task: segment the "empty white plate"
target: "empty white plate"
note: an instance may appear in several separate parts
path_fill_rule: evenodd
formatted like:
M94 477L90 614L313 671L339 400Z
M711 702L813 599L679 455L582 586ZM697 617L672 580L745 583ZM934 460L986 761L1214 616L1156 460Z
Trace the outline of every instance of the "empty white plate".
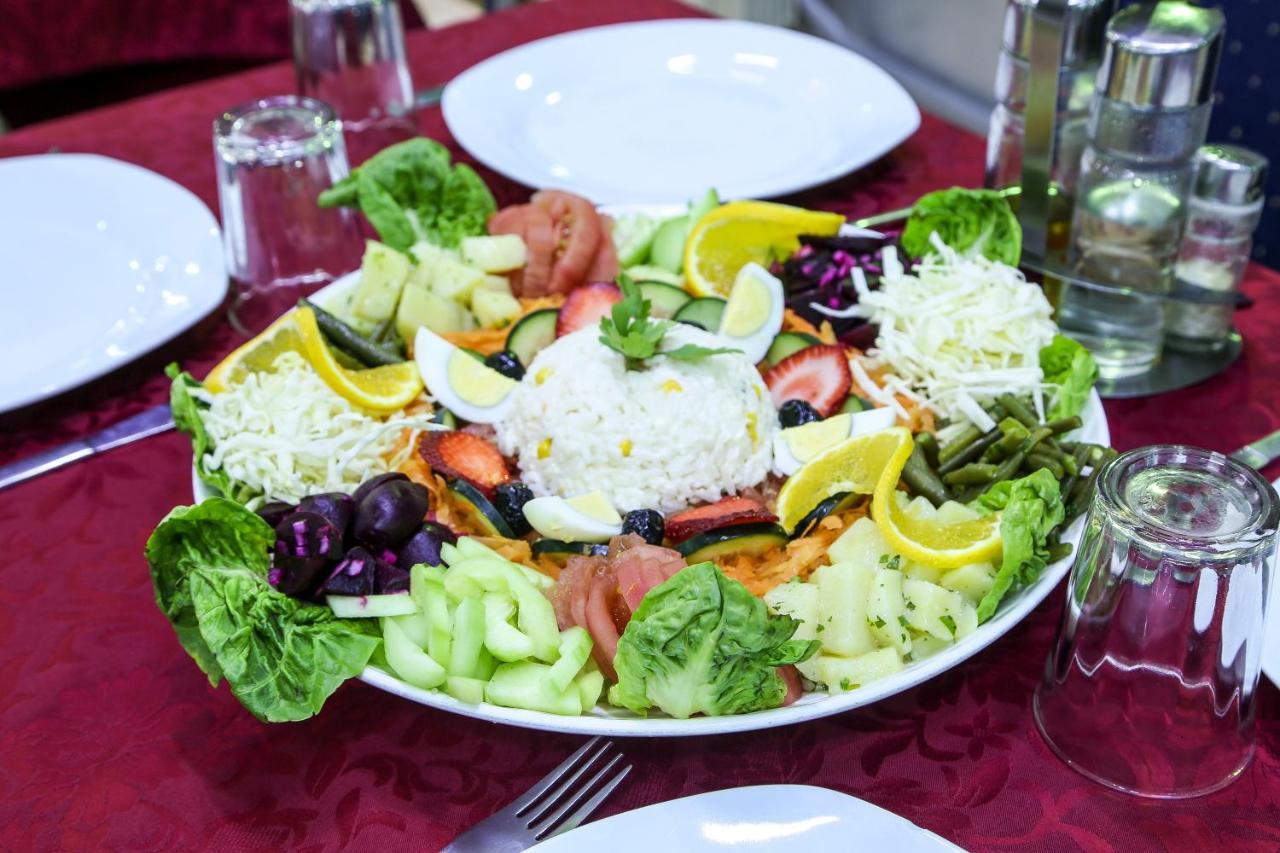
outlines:
M778 853L809 853L839 850L892 851L896 853L954 853L962 849L898 816L869 803L829 789L800 785L766 785L715 791L653 805L597 821L541 843L534 848L540 853L571 853L606 850L610 853L651 853L655 850L676 850L689 853L722 853L727 850Z
M778 196L825 182L871 162L908 137L919 125L919 111L905 90L873 63L835 44L789 30L746 22L713 20L672 20L604 26L550 37L501 53L467 70L448 85L443 96L444 115L451 132L466 150L490 167L528 186L566 188L599 203L685 200L712 186L725 198Z
M0 315L0 362L8 366L0 374L0 413L60 393L116 369L175 337L217 308L223 300L228 286L218 224L206 206L194 195L173 181L134 165L96 155L56 154L0 159L0 256L5 259L0 284L7 303Z

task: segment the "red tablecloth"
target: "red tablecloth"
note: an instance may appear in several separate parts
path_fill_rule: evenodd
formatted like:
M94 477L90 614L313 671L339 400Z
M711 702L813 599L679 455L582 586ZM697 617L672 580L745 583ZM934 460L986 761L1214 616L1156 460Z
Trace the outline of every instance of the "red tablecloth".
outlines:
M435 848L511 799L573 749L580 739L482 723L425 709L354 682L340 690L316 720L265 726L243 711L225 688L210 690L155 607L141 552L148 531L174 505L190 502L188 444L172 434L135 445L0 494L0 849ZM779 730L693 740L634 741L626 746L637 770L604 813L725 787L782 782L823 785L868 799L973 850L1275 850L1280 844L1280 698L1272 685L1262 686L1259 750L1254 764L1236 784L1210 798L1164 804L1121 797L1083 780L1052 756L1034 732L1029 703L1061 609L1059 592L1009 635L956 670L870 709ZM59 149L97 152L136 162L180 181L215 206L209 123L218 109L250 97L289 90L292 72L280 65L0 137L0 156ZM1117 447L1178 440L1227 451L1280 425L1280 357L1273 346L1280 328L1280 275L1254 266L1247 289L1260 303L1239 318L1250 347L1240 362L1213 384L1146 400L1107 404ZM147 362L46 406L0 421L0 462L161 401L166 386L157 366L178 356L199 373L233 344L231 332L218 320ZM417 85L441 83L488 54L550 33L609 21L690 14L668 0L554 0L455 28L410 37ZM850 178L805 195L801 200L859 215L900 205L926 190L980 179L982 141L927 116L920 131L890 156ZM448 140L438 109L420 117L424 133ZM503 201L527 192L486 172Z

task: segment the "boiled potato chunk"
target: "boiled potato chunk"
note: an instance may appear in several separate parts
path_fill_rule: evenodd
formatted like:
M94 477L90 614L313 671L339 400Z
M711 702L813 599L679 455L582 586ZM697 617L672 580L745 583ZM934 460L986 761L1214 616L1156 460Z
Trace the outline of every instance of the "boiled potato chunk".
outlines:
M825 631L818 633L820 592L818 586L812 583L790 582L775 587L764 595L764 601L773 612L796 619L800 623L792 639L807 641L816 639L821 640ZM812 681L817 681L815 657L796 665L801 674Z
M821 567L814 572L813 579L819 590L819 607L818 611L821 639L824 649L840 655L852 656L873 650L876 646L867 622L867 605L875 572L871 566L849 561Z
M949 641L959 636L961 609L968 606L961 594L921 580L908 579L903 582L903 594L906 601L906 616L910 629L929 634L941 640Z
M939 582L943 587L960 593L970 603L976 605L993 587L996 572L995 568L989 561L964 565L943 574Z
M472 267L487 273L509 272L525 266L527 256L525 243L519 235L502 235L466 237L462 239L460 249L463 262Z
M832 692L852 690L898 672L904 668L903 660L895 648L883 648L853 657L839 657L824 655L818 657L816 668L819 675L818 681L827 685Z
M474 318L461 306L411 282L404 289L396 316L396 328L403 340L413 341L419 327L425 327L436 333L452 332L469 330L475 326Z
M867 617L870 630L879 645L893 647L903 656L911 654L911 643L905 615L905 604L902 591L903 577L899 570L881 567L875 570L867 607Z
M908 562L903 565L903 573L906 578L920 580L935 584L939 583L943 575L943 570L915 562Z
M477 292L483 290L501 293L511 296L513 293L509 279L504 276L498 275L486 274L483 279L477 287Z
M937 508L935 517L939 525L949 525L974 520L980 517L979 513L966 505L955 501L947 501Z
M471 308L479 324L486 328L503 328L521 316L522 308L518 300L510 294L478 288L472 292Z
M892 550L884 539L874 521L866 517L858 519L839 537L832 543L828 550L828 556L832 563L853 563L873 568L877 566L882 556L892 554Z
M395 312L411 268L409 257L381 243L368 240L362 260L360 278L350 302L350 307L356 320L375 325L391 317Z
M923 660L953 646L953 642L949 640L941 640L930 634L916 634L913 638L911 658L913 662Z
M451 299L464 306L470 304L474 291L481 286L486 277L485 273L459 262L448 259L441 259L433 265L430 275L430 286L432 291L443 298Z

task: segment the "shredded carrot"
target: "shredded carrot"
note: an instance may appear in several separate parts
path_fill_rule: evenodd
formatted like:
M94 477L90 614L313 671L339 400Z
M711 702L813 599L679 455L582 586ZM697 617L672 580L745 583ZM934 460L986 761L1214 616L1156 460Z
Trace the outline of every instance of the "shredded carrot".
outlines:
M869 503L865 501L860 505L826 516L809 535L795 539L783 546L771 549L759 555L733 555L717 561L725 575L741 582L749 591L758 596L795 577L806 579L825 557L829 547L856 519L867 515Z

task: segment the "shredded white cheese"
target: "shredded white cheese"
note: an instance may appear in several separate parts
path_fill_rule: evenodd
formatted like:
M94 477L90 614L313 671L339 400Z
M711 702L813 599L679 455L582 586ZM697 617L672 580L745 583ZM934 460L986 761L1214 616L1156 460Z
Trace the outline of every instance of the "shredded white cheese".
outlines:
M204 457L209 469L223 469L233 478L263 492L264 499L297 502L306 495L334 491L351 493L361 482L396 465L413 445L413 434L398 454L395 449L405 430L441 427L423 421L398 415L382 420L363 413L331 389L298 353L286 352L277 358L270 372L255 372L222 393L196 392L209 406L201 416L213 442L213 451Z
M933 409L951 419L969 421L985 430L993 425L983 408L1001 393L1032 396L1038 413L1043 411L1043 373L1039 364L1039 351L1051 342L1056 332L1051 307L1040 288L1028 284L1019 269L979 256L960 255L933 236L936 251L910 272L904 270L890 246L882 254L884 272L879 290L871 290L855 267L852 283L860 302L841 312L844 316L863 316L880 326L875 347L867 353L889 368L908 388L922 393ZM857 366L853 370L855 382L878 403L879 399L868 386L875 384Z

